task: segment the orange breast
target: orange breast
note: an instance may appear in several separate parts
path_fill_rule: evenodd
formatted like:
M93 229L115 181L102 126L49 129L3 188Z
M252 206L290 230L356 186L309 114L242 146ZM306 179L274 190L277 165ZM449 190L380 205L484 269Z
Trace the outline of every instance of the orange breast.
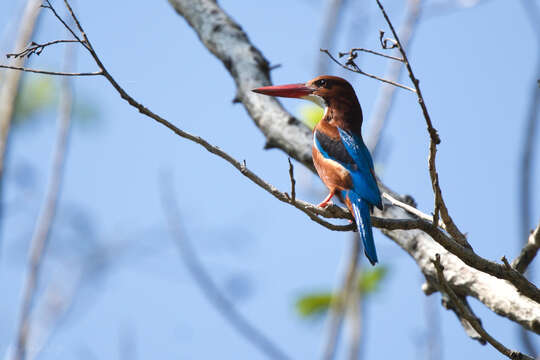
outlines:
M312 154L315 167L321 179L330 191L337 190L346 190L352 188L352 179L347 169L346 169L336 161L324 158L314 144L312 147Z

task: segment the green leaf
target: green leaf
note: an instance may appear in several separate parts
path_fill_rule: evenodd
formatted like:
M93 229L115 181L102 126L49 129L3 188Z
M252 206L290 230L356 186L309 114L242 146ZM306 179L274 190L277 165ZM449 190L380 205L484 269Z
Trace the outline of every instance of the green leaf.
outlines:
M57 95L57 88L51 77L43 76L24 76L21 86L16 99L14 118L14 123L21 123L29 119L37 113L55 104Z
M300 117L301 121L305 124L312 130L314 129L318 122L323 118L324 110L318 106L313 104L303 104L300 108Z
M363 269L361 273L358 280L358 287L361 293L366 295L378 291L380 283L386 276L388 271L387 267L382 266L378 266L370 270Z
M317 315L321 315L328 311L330 307L333 300L334 296L331 292L322 292L320 293L313 293L302 296L297 300L296 305L296 309L300 316L305 318L309 317L313 317Z

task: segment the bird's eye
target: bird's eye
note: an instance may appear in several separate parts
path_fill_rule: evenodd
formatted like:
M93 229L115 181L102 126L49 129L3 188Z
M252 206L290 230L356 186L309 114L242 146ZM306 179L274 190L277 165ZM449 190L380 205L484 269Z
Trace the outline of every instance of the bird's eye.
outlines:
M325 87L327 83L326 80L322 79L320 80L318 80L316 84L319 87Z

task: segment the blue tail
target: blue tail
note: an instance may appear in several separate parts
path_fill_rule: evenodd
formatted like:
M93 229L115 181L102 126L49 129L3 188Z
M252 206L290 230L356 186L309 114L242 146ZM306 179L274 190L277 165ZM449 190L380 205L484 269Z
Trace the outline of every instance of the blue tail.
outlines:
M350 190L346 192L346 196L348 196L352 206L359 234L362 240L364 247L364 251L366 256L372 265L375 265L378 261L378 259L374 242L371 222L370 209L370 205L366 200L361 199L354 191Z

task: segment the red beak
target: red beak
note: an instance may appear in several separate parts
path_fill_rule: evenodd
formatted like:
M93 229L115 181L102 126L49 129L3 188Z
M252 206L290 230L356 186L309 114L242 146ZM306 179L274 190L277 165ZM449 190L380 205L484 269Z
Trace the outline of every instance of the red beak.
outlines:
M254 89L251 91L265 95L274 96L292 98L301 98L308 95L312 94L315 89L305 86L305 84L288 84L290 85L270 86L262 87Z

